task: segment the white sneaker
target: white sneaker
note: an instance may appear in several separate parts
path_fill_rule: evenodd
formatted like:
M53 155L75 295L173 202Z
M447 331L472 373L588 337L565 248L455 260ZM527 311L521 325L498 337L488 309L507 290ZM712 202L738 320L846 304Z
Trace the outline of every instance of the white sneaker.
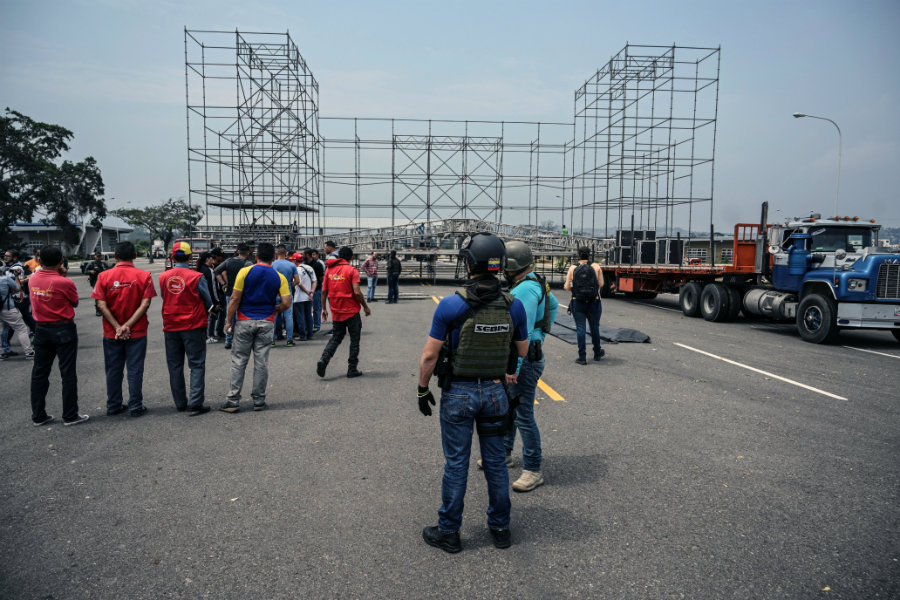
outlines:
M512 484L512 489L518 492L528 492L543 484L544 480L540 471L532 471L524 470L519 478L519 479Z
M511 455L506 455L505 460L507 468L513 468L515 465L514 460ZM476 463L479 470L483 470L483 466L482 459L478 459Z

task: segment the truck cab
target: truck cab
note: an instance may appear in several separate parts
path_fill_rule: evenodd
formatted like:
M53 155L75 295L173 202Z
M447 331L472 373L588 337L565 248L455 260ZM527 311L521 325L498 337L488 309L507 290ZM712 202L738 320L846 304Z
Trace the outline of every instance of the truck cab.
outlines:
M771 258L771 284L790 304L797 303L794 314L801 337L807 341L818 343L832 341L841 328L889 329L900 342L900 251L878 245L879 225L872 221L863 222L856 218L821 219L819 215L812 215L808 218L771 226L768 233L768 251Z

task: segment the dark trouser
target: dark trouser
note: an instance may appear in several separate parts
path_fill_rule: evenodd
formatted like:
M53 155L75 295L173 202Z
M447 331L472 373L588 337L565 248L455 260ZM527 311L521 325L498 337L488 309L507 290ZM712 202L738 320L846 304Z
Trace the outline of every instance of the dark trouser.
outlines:
M578 355L579 359L586 360L586 321L587 326L590 330L594 354L599 354L601 350L599 331L599 322L602 312L602 307L600 299L587 303L578 301L573 298L571 302L572 315L576 325L576 339L578 347Z
M203 405L205 392L206 326L192 330L164 332L166 357L170 381L170 387L176 407L181 408L198 408ZM190 401L187 397L184 376L184 359L186 354L190 371Z
M55 357L59 358L59 367L62 383L63 421L72 421L78 418L77 385L77 377L76 368L78 343L77 330L74 323L62 324L36 324L33 344L35 352L35 357L32 369L31 386L32 420L38 423L46 419L46 397L49 386L49 377Z
M224 297L218 303L221 308L216 316L210 316L208 320L207 335L209 337L215 337L220 338L224 336L224 326L227 310L227 306L224 305Z
M293 303L293 320L297 334L301 339L305 338L307 339L313 337L313 323L312 304L312 300L304 302L297 302Z
M359 312L348 319L341 321L333 321L333 334L322 354L321 361L327 364L331 359L348 331L350 335L350 345L348 361L348 372L357 368L358 362L362 321Z
M26 295L23 298L22 302L17 304L16 305L22 315L24 321L30 332L34 333L36 323L33 318L31 308L30 297Z
M124 371L127 365L129 396L128 409L132 411L139 409L143 406L142 386L144 367L147 345L147 336L125 340L119 340L108 338L103 339L104 356L106 375L107 397L107 411L117 409L123 404L122 384Z
M387 279L388 291L387 302L395 302L398 300L399 288L399 283L400 273L394 274L388 274Z

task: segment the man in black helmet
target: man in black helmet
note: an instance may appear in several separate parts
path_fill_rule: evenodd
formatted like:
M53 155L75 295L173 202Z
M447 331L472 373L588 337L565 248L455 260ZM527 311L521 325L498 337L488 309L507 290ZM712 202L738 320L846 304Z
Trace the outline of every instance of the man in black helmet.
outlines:
M420 359L417 394L420 411L428 417L435 402L428 385L446 339L451 350L452 378L443 380L440 410L441 433L445 462L442 484L442 502L437 526L426 527L422 532L426 543L454 554L462 549L459 536L468 474L473 427L478 431L482 461L489 494L488 523L496 548L508 548L511 544L509 526L510 509L508 472L505 464L503 435L509 406L503 383L515 384L518 357L526 356L528 331L525 310L521 302L501 290L498 278L506 261L506 251L502 240L489 233L478 233L471 237L460 252L460 259L465 261L469 278L462 290L441 300L434 314L432 325Z

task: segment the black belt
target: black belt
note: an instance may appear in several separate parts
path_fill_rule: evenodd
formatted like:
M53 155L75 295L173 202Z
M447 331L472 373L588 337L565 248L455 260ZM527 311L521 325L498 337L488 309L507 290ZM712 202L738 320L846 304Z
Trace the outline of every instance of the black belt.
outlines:
M74 323L74 319L61 319L63 320L51 321L37 321L36 324L39 325L51 325L66 324L70 324Z
M488 382L492 383L497 382L503 382L503 376L497 377L464 377L452 376L452 382L488 383Z

